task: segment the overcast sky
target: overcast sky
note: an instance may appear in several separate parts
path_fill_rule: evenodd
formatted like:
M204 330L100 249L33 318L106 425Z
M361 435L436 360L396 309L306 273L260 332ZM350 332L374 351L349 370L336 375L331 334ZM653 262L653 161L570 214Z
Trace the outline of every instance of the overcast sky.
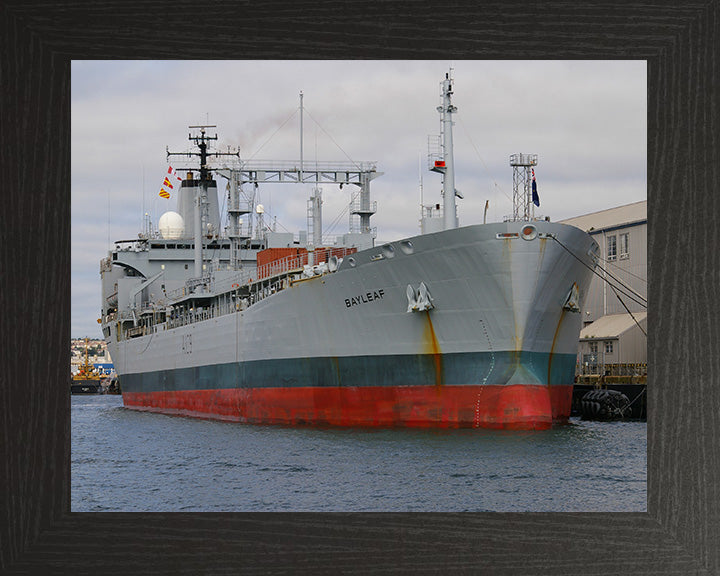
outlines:
M304 92L304 161L375 161L383 175L371 183L371 199L377 201L378 212L370 221L378 229L378 243L419 234L421 180L424 203L441 202L441 176L426 170L428 136L440 133L440 82L451 67L454 80L456 187L465 197L457 202L461 226L482 222L485 201L489 199L488 221L499 221L512 212L512 172L508 156L517 153L539 154L536 175L541 205L535 213L559 220L643 200L647 198L647 91L645 61L79 61L72 62L72 297L71 336L101 337L99 263L115 240L134 238L142 228L144 212L156 223L162 212L175 209L175 197L166 200L157 196L168 165L165 151L188 151L188 125L217 124L216 149L239 148L241 157L257 160L296 160L300 158L299 93ZM277 231L306 230L306 204L313 185L261 185L257 193L266 210L266 223L277 217ZM330 236L347 233L349 194L358 187L323 184L323 229ZM224 200L225 180L218 178L221 207Z

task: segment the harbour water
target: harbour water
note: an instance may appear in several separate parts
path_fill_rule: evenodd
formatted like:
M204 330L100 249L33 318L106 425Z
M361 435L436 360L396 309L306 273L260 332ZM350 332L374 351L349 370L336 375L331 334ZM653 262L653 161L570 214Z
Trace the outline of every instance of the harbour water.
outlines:
M646 512L647 427L645 422L590 422L572 418L570 425L543 432L509 432L482 430L346 429L247 425L146 413L125 409L120 396L72 396L71 507L73 512L124 511L268 511L362 511L417 512L483 511Z

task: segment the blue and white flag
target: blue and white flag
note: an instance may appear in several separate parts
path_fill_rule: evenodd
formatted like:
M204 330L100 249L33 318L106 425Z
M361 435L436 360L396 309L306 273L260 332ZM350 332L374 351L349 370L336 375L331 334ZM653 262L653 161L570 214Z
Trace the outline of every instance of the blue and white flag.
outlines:
M538 208L540 205L539 197L538 195L536 181L534 171L534 169L532 169L532 201Z

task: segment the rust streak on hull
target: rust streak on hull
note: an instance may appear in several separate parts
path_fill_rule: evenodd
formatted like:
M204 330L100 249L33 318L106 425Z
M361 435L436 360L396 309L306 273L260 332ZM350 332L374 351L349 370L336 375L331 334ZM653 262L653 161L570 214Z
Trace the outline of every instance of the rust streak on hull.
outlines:
M436 336L429 310L425 312L427 321L425 331L424 344L424 348L423 352L432 356L434 366L435 380L436 387L440 387L443 383L442 370L442 352Z
M551 379L551 373L552 365L556 344L560 330L566 311L564 308L561 311L560 318L553 337L553 340L548 360L547 385L549 386L552 384Z

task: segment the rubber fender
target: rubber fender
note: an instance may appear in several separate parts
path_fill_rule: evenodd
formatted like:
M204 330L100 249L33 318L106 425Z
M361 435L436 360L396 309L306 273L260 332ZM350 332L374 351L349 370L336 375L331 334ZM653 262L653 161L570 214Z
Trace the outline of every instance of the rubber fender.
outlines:
M630 402L626 395L618 391L604 389L588 391L581 399L581 414L584 419L613 420L618 420L623 418Z

